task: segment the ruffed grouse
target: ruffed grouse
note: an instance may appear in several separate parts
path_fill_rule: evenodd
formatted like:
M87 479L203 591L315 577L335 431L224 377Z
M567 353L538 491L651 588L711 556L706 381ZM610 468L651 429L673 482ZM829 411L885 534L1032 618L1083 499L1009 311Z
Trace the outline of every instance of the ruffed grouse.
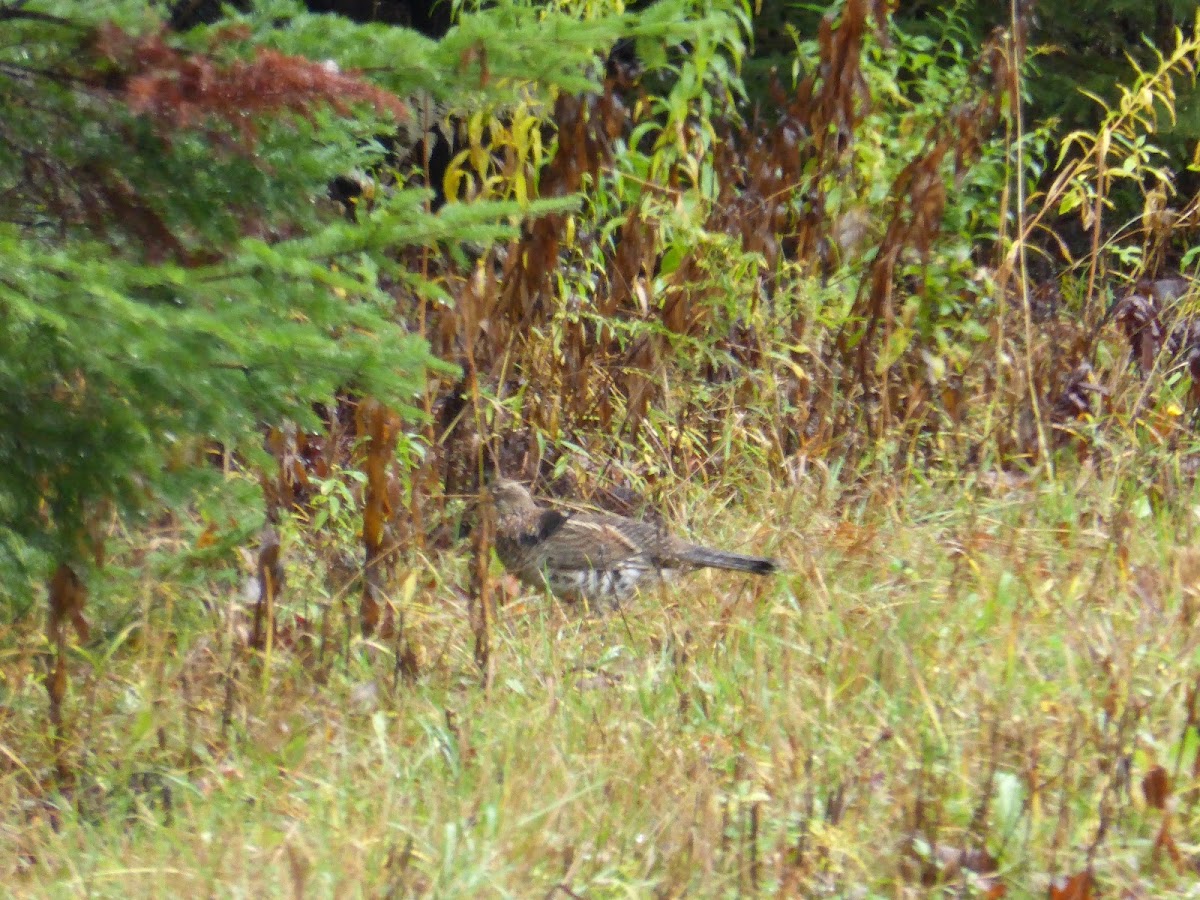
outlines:
M701 547L672 536L657 525L614 515L583 513L566 513L539 506L524 485L502 478L491 488L497 516L495 548L504 567L528 585L546 586L560 598L602 606L616 604L630 596L644 578L663 579L704 566L766 575L779 569L774 560Z

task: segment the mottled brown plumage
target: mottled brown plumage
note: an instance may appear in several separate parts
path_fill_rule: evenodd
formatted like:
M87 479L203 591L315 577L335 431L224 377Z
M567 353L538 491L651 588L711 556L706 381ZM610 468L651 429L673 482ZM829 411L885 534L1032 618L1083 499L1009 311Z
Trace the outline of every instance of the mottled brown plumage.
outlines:
M779 569L774 560L706 548L679 539L654 524L614 515L561 512L538 505L524 486L512 480L499 480L491 489L497 515L495 547L502 564L527 585L546 586L556 595L569 600L584 600L593 605L615 604L631 595L644 579L663 579L698 568L708 567L767 574Z

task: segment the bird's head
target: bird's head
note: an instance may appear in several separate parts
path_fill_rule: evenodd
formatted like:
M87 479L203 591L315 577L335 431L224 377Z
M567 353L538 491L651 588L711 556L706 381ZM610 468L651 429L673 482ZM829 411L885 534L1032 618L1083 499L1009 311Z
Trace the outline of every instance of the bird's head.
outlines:
M509 479L499 479L491 487L491 496L498 515L504 517L536 510L538 508L528 489L520 483Z

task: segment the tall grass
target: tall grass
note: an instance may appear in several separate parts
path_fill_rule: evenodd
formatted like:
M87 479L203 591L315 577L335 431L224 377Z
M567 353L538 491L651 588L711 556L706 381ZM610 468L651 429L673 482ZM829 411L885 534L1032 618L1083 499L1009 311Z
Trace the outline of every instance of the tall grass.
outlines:
M70 797L55 792L42 775L50 758L37 665L29 621L7 630L0 873L13 895L217 895L704 896L742 892L821 896L897 896L922 887L981 896L1046 894L1053 878L1093 870L1100 886L1164 896L1193 884L1190 836L1195 826L1198 554L1187 543L1200 508L1191 489L1157 505L1123 472L1104 475L1083 467L1056 482L1028 479L988 484L936 476L906 488L876 482L861 490L835 483L804 492L756 482L742 505L711 516L712 493L690 489L678 509L707 540L771 550L789 567L773 584L719 574L695 576L685 587L642 595L616 617L583 618L541 596L521 595L501 607L493 636L494 681L480 689L461 592L462 566L450 555L419 569L406 627L423 663L414 683L397 679L389 647L357 636L318 666L315 647L279 641L269 670L236 639L249 614L235 590L213 583L172 599L149 577L124 596L145 595L126 628L98 643L67 705L77 729L78 786ZM1168 812L1148 806L1142 785L1156 765L1168 776ZM173 627L163 620L171 603L211 609Z

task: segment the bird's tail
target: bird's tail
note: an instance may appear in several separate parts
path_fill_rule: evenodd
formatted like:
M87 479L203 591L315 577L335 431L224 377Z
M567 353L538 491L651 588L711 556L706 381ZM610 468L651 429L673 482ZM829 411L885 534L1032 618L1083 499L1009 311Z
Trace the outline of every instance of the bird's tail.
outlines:
M780 568L779 562L771 559L712 549L693 545L678 555L681 560L695 567L706 567L749 572L762 575L771 574Z

